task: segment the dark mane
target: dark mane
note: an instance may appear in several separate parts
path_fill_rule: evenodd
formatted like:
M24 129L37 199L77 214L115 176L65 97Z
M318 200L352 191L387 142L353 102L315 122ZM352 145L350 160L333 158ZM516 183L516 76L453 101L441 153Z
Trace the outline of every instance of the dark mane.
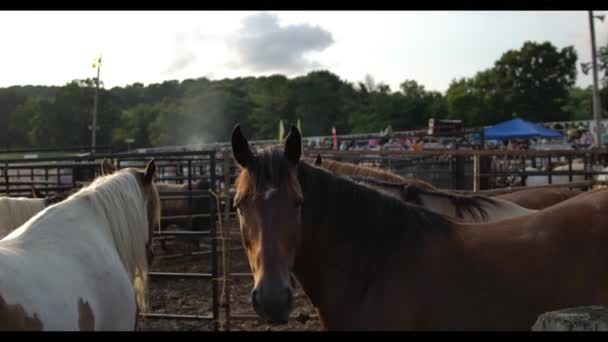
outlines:
M488 214L487 210L483 207L482 202L489 203L495 205L496 201L489 197L473 195L473 196L451 194L443 191L423 188L414 184L407 184L383 181L367 177L352 177L356 181L371 184L379 187L399 189L402 200L407 202L414 203L418 205L423 205L421 195L427 195L447 199L455 206L457 218L462 218L465 211L474 217L478 215L483 219L487 218Z
M433 196L443 198L448 200L455 206L457 217L462 218L465 211L474 217L478 215L483 219L487 218L488 214L487 210L483 206L483 202L489 203L495 205L496 201L489 197L473 195L472 196L462 195L457 195L442 191L430 190L421 188L414 185L403 187L402 194L406 201L410 201L421 204L421 200L420 196L423 195Z
M303 214L303 220L315 225L329 225L337 229L336 233L344 240L351 240L359 245L373 245L374 249L384 249L390 246L397 247L405 234L410 238L418 236L425 231L447 232L452 222L446 218L425 208L403 202L370 186L358 183L348 178L309 164L301 162L298 167L298 176L304 197Z

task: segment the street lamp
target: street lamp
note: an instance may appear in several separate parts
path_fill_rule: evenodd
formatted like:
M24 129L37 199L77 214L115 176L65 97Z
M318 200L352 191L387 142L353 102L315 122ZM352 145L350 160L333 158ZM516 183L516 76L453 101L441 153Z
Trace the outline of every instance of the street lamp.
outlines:
M95 82L96 83L95 87L93 111L93 117L92 124L90 128L92 132L91 143L92 152L95 153L96 139L96 131L98 130L97 123L98 101L99 78L100 74L101 60L101 55L95 59L93 64L93 68L97 68L97 76Z
M594 18L600 19L603 23L604 15L593 16L593 11L589 11L590 34L591 36L592 58L591 65L592 65L593 81L593 110L596 127L596 146L601 148L602 144L602 137L601 114L601 105L598 88L597 66L597 62L595 40ZM583 66L583 71L585 71L585 66L581 65Z

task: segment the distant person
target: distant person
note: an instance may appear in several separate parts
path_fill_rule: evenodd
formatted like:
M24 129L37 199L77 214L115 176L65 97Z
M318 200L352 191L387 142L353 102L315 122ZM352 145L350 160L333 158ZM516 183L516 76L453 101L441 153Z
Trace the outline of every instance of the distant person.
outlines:
M416 142L411 145L411 148L413 152L421 152L423 149L423 139L417 139Z

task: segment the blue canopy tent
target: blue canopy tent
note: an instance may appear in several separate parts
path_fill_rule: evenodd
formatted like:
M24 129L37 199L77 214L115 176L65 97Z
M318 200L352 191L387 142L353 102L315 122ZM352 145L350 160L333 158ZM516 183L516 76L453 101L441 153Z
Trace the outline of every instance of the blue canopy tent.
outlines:
M484 129L484 139L489 140L524 139L527 138L562 138L562 133L528 121L526 121L520 118L516 118Z

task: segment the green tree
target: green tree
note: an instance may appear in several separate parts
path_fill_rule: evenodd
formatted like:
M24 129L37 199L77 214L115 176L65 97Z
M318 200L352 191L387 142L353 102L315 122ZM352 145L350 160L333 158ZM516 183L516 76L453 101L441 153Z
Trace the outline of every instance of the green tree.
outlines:
M566 111L570 98L570 90L576 81L576 64L577 56L573 47L566 47L560 50L548 42L541 43L527 42L518 50L510 50L504 53L492 68L479 72L471 79L463 79L452 82L447 92L448 118L463 119L467 125L485 125L492 124L518 116L534 121L548 121L567 120L570 114Z
M256 137L268 139L275 138L278 131L278 123L280 119L286 119L290 118L289 107L289 81L284 75L273 75L271 76L258 78L255 83L256 87L252 88L250 94L253 107L251 111L250 121Z
M569 120L589 120L593 118L592 88L588 87L584 89L577 87L573 87L569 92L568 100L566 104L563 109L568 115Z
M10 134L11 130L16 128L11 126L11 117L16 108L25 102L26 98L20 95L13 89L5 89L0 92L0 146L7 149L15 145L14 140L14 136Z
M496 78L494 85L499 93L505 98L504 104L505 108L529 120L536 121L564 120L568 118L568 114L564 112L562 108L566 104L570 89L576 81L576 67L577 55L572 45L559 50L549 42L538 43L534 42L525 42L521 49L506 51L495 64Z
M308 135L329 135L331 131L332 125L339 132L349 132L350 130L348 118L349 114L345 112L345 104L341 95L343 88L349 86L334 74L328 71L314 71L302 77L297 77L290 82L289 93L289 104L288 102L289 114L285 119L294 124L299 116L302 120L302 129Z
M11 114L8 126L9 127L8 132L9 139L12 147L20 148L24 148L33 146L30 136L30 133L34 116L39 112L39 100L33 97L30 97L23 103L18 106Z

